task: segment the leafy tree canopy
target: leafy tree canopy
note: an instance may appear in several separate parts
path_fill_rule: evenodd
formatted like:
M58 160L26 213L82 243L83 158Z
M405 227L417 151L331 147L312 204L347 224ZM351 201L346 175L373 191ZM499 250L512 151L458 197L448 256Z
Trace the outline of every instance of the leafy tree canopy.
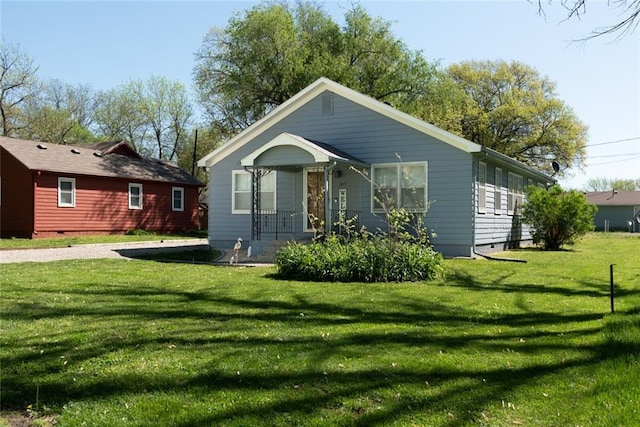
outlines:
M405 44L394 36L387 21L369 16L361 6L356 6L345 14L344 26L340 27L328 14L315 4L300 2L291 7L286 4L261 4L233 17L226 28L214 28L207 34L197 56L197 63L194 71L196 87L202 104L211 122L223 135L230 136L245 128L288 99L319 77L326 77L411 113L432 89L431 84L437 75L436 67L427 63L420 52L411 52Z
M421 52L411 50L392 33L390 22L372 17L359 5L346 12L342 27L316 4L300 2L291 7L285 3L265 3L242 12L231 19L225 28L214 28L207 34L198 53L194 76L199 98L211 124L225 138L234 135L258 120L318 78L324 76L461 136L494 149L550 173L552 160L567 166L583 164L587 128L555 94L555 84L528 65L501 61L463 62L442 70L437 63L428 63Z
M616 178L596 177L588 180L586 186L586 191L610 191L614 190L625 191L633 191L640 190L640 178L636 179L624 179Z
M583 124L573 112L571 108L558 98L555 92L555 83L548 78L540 75L534 68L520 62L496 61L468 61L452 65L447 70L448 74L466 94L467 101L460 125L462 136L472 141L488 147L549 173L553 172L551 164L554 160L565 166L582 166L585 160L586 150L587 126Z

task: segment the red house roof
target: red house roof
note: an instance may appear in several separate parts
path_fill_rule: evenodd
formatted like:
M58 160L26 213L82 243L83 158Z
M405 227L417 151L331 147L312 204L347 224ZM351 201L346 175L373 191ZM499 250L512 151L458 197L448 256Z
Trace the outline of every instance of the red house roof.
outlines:
M598 192L587 192L585 195L589 203L591 203L600 206L640 206L640 191L602 191Z
M177 166L165 161L143 158L124 141L98 144L72 145L65 145L9 138L0 136L0 146L12 155L29 170L96 176L124 178L149 181L165 182L188 185L203 186L201 182L185 171Z

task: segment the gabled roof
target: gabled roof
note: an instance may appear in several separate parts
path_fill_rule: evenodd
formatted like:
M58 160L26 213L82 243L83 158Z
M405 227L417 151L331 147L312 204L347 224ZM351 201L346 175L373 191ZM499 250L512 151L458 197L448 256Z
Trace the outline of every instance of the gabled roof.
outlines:
M182 169L167 162L151 159L141 158L134 150L134 155L110 154L96 149L96 145L64 145L17 139L0 137L0 146L13 156L29 170L68 174L108 177L203 186L199 181ZM122 147L121 143L108 143L113 147Z
M585 195L588 202L600 206L640 206L640 191L615 191L610 191L588 192Z
M297 135L286 133L282 133L277 136L241 160L241 166L254 166L257 158L264 153L275 147L286 146L293 146L299 148L308 153L313 157L315 163L327 163L335 161L357 165L366 165L366 163L328 144L318 141L309 140Z
M198 161L198 166L205 167L211 167L226 157L258 135L325 91L329 91L367 108L433 137L469 153L481 151L481 146L400 111L384 103L341 85L327 78L320 78L314 82L227 142Z
M314 82L237 135L198 161L198 167L211 167L225 158L260 134L274 125L305 104L324 92L329 91L362 106L380 114L468 153L478 153L483 156L487 156L500 163L508 165L516 169L536 176L543 181L554 182L551 177L514 159L470 141L396 109L391 106L339 84L329 79L323 77Z
M141 156L136 152L134 148L129 145L126 141L117 141L113 142L105 142L93 144L83 144L82 147L92 148L104 154L113 154L111 153L127 155L133 157L141 158Z

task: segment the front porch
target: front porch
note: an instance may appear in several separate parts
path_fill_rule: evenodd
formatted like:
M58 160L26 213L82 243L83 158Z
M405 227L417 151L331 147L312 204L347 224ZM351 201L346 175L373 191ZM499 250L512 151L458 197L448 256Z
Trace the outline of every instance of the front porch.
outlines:
M369 167L365 163L324 143L308 140L296 135L282 133L241 160L244 170L251 174L250 195L251 233L250 237L251 257L260 254L271 241L300 241L309 240L328 231L345 233L347 221L353 229L359 229L361 215L364 209L361 205L361 188L366 182L353 168Z

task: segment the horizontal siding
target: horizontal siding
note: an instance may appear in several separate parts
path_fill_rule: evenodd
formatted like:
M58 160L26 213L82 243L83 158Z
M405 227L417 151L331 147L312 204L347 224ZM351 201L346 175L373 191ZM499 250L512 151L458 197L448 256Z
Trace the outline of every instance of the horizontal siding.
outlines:
M334 96L334 113L330 115L321 115L321 95L294 112L216 165L211 170L209 233L211 239L221 241L250 236L250 215L231 215L231 178L233 169L241 169L240 160L281 133L286 132L327 143L369 164L378 163L421 161L428 161L428 198L432 203L426 218L426 225L438 235L433 241L436 247L454 246L469 247L472 243L473 209L472 158L469 154L338 96ZM337 197L337 192L341 185L348 189L348 208L362 211L361 223L372 231L385 225L380 218L370 213L371 197L370 185L365 178L356 174L351 174L332 181L333 198ZM278 207L283 209L285 205L302 206L302 176L298 175L296 180L285 181L278 178ZM295 185L295 189L285 189L285 183ZM287 194L292 194L294 199L285 200Z
M31 237L33 225L33 186L32 173L5 150L0 147L0 174L2 181L0 215L0 237Z
M131 229L141 229L159 231L184 231L198 228L198 200L197 187L184 185L185 211L171 211L172 184L135 181L143 186L143 209L137 210L128 208L128 195L129 183L134 181L79 176L63 176L76 179L76 207L58 207L58 174L44 174L38 177L36 195L36 218L35 223L36 231L41 233L90 232L121 232Z
M487 165L487 181L485 186L486 196L485 212L479 212L479 187L477 178L474 192L475 204L475 245L480 246L493 246L500 249L507 247L514 241L528 241L532 239L530 226L523 224L521 218L508 213L508 174L510 170L502 165L497 165L483 160ZM495 191L498 184L500 188L500 208L496 210L496 202ZM502 182L496 183L496 168L502 170ZM523 186L526 186L528 176L523 176ZM474 166L477 168L477 161Z

